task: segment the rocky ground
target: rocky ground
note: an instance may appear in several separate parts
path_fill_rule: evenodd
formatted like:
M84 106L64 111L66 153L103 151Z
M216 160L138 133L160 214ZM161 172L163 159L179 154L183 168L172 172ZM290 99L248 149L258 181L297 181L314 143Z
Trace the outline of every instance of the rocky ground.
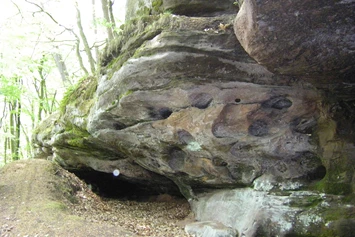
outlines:
M142 236L175 236L188 236L184 231L184 224L193 221L189 205L185 200L176 198L165 194L158 196L149 197L148 201L142 202L130 200L104 199L91 192L88 186L74 175L64 170L60 167L48 161L40 160L28 160L8 164L0 170L0 237L15 236Z

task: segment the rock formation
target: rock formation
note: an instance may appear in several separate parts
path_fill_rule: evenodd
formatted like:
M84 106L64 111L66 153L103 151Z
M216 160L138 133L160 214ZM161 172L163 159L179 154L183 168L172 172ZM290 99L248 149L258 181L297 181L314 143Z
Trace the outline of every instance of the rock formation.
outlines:
M305 78L308 77L310 81L314 82L320 78L324 78L323 82L327 83L338 78L354 82L355 40L355 30L354 26L355 22L354 13L355 7L353 1L324 1L320 0L310 1L299 0L290 2L286 2L281 0L271 1L265 1L245 0L238 14L235 24L235 29L237 37L247 53L259 63L266 66L269 70L277 73L297 76Z
M341 232L354 223L354 206L345 202L354 194L354 116L354 99L351 95L354 65L354 30L350 10L341 19L340 8L354 8L353 1L339 1L331 12L327 6L317 8L321 1L297 1L283 9L282 1L273 2L245 0L235 21L237 6L231 0L216 1L128 0L127 5L127 20L118 39L110 43L102 54L101 74L98 78L90 77L80 82L76 89L68 92L60 112L47 119L37 130L33 138L39 157L53 159L68 169L90 169L110 173L119 169L121 179L147 186L162 192L173 192L176 184L182 194L189 200L198 220L204 222L185 228L192 233L201 233L211 229L210 234L223 232L226 237L238 231L239 236L351 236ZM332 24L326 25L320 23L327 13L339 22L340 45L334 43L337 26ZM308 14L316 16L311 33L304 31L305 36L297 34L306 26ZM323 32L327 40L317 48L310 43L319 44ZM283 17L287 12L294 15L283 22ZM291 24L293 19L301 21L301 25ZM322 83L313 83L324 76ZM329 51L322 52L329 43ZM277 37L271 38L274 31Z

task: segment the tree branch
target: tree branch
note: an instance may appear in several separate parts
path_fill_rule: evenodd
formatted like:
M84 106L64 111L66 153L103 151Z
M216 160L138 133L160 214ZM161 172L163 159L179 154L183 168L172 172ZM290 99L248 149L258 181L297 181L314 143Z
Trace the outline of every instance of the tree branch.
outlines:
M11 0L11 2L17 9L23 20L23 18L24 18L21 10L17 4L13 1Z
M47 16L51 18L53 22L54 22L58 25L63 27L65 28L67 28L63 26L54 19L53 16L46 11L39 5L33 2L26 0L24 0L28 3L34 5L40 9L40 12L42 12L46 14Z

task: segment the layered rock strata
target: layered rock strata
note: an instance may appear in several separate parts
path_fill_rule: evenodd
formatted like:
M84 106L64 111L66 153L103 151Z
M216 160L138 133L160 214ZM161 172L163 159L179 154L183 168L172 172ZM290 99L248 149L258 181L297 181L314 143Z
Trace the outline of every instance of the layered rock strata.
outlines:
M39 151L38 156L51 157L68 169L90 169L110 173L118 169L121 178L154 188L159 187L159 192L168 192L177 187L190 202L201 224L186 229L192 233L204 231L207 221L219 222L213 231L227 230L228 234L237 232L242 236L291 236L341 234L341 225L350 226L353 222L352 205L343 205L341 200L354 192L353 182L354 178L353 144L348 141L352 138L350 130L339 138L339 126L335 121L345 110L334 110L335 102L326 100L324 93L302 78L274 74L252 59L244 50L251 54L241 38L242 47L237 40L233 28L237 7L230 1L190 1L186 4L176 1L128 1L128 22L123 26L119 38L105 49L102 56L101 74L99 79L88 78L69 94L60 114L51 117L39 127L33 139ZM257 4L246 0L240 14L245 14L244 6ZM269 49L260 45L260 54ZM211 211L219 210L222 215L213 215ZM237 19L237 37L239 28L243 28ZM279 52L281 58L290 54ZM331 215L337 210L339 216Z

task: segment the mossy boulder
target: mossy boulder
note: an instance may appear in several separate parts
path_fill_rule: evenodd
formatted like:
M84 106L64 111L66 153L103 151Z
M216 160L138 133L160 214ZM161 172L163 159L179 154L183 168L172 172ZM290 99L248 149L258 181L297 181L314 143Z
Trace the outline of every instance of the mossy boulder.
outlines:
M251 58L236 39L232 26L235 16L226 5L234 3L229 1L213 2L191 1L183 6L184 1L148 1L132 1L132 10L117 39L109 43L102 53L100 77L85 80L68 94L62 114L48 120L35 134L35 142L40 149L48 151L53 159L68 169L92 169L109 173L117 168L125 179L137 183L146 181L153 185L178 186L180 191L195 209L198 219L202 221L219 221L248 236L321 236L340 235L341 226L349 227L354 217L351 213L353 203L348 203L354 192L353 126L352 103L329 98L325 92L311 84L312 80L303 81L291 76L274 74ZM347 217L332 216L328 209L345 213ZM208 213L216 209L224 216ZM244 1L243 6L252 2Z

